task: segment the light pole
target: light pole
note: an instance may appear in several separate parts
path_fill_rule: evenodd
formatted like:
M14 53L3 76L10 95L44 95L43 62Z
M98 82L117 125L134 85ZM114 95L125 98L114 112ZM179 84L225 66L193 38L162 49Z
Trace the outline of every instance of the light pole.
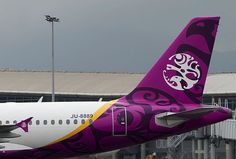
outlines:
M45 20L51 23L52 25L52 102L55 102L55 89L54 74L54 22L59 22L59 18L53 17L52 17L49 15L44 16L47 18Z

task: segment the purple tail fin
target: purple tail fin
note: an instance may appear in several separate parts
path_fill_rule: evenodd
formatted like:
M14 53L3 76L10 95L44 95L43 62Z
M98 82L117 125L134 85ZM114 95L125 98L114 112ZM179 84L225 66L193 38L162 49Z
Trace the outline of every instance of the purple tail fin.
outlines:
M153 101L164 96L163 99L167 97L167 95L169 99L172 99L184 104L200 104L202 100L203 91L210 62L210 60L220 18L218 17L198 17L191 20L184 29L156 63L146 75L143 79L138 85L128 96L130 96L136 92L144 92L135 97L138 98Z

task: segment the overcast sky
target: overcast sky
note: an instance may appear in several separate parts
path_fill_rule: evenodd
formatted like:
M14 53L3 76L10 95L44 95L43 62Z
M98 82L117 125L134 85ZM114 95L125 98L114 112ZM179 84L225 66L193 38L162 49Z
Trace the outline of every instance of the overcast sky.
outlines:
M199 16L221 16L220 25L214 49L215 51L211 67L212 72L217 71L236 71L235 58L236 60L236 13L235 8L236 4L236 0L148 0L4 0L0 0L0 68L36 70L50 70L51 64L51 25L45 21L44 15L48 14L56 16L60 18L60 23L55 24L55 65L57 70L88 72L144 72L149 69L192 17Z

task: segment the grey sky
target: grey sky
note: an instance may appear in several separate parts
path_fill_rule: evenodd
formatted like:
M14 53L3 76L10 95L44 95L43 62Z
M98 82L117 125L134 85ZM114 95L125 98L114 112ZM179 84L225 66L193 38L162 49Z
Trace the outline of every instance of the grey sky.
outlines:
M145 72L151 66L191 18L197 16L221 16L220 26L214 50L218 51L212 57L218 62L212 62L211 71L232 71L236 70L236 66L232 64L227 63L228 58L233 62L231 57L236 57L236 50L234 54L236 39L236 16L235 12L236 0L168 0L164 1L158 0L36 0L2 0L0 7L0 68L39 70L50 70L51 58L51 25L45 21L44 15L48 14L56 16L60 18L61 22L55 25L55 39L56 69L60 70L90 72ZM221 60L221 56L226 58Z

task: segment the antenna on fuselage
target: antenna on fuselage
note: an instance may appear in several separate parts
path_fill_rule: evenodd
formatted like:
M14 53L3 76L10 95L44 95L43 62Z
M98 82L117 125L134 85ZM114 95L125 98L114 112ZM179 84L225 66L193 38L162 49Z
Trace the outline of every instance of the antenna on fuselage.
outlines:
M36 102L41 103L43 100L43 96L41 96L39 100Z

